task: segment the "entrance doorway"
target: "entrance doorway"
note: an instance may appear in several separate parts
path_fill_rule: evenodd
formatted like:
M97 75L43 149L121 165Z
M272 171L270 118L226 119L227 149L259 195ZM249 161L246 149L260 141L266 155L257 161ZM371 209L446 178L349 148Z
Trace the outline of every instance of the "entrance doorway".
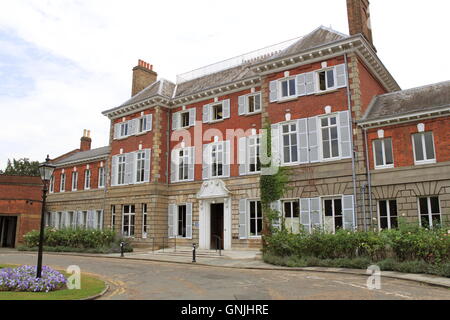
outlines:
M224 204L222 203L220 204L211 204L211 239L210 246L212 250L220 250L218 249L224 250Z
M16 235L17 217L10 217L0 216L0 247L7 248L13 248L15 247Z

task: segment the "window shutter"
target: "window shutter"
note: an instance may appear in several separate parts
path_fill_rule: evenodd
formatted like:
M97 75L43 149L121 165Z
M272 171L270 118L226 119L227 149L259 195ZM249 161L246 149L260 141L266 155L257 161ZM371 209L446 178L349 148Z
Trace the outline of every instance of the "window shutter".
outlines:
M244 175L248 172L247 171L247 145L248 138L246 137L241 137L243 138L239 138L239 151L238 155L239 171L239 175Z
M240 199L239 202L239 238L242 239L246 239L248 238L247 229L247 199Z
M352 231L355 229L354 220L354 199L353 195L347 196L344 195L342 198L343 206L343 225L345 230L349 230Z
M65 213L64 211L62 215L63 219L63 227L66 228L70 228L70 222L68 218L68 212L66 211Z
M346 87L347 85L346 72L346 68L345 64L340 64L342 65L337 65L335 68L336 79L337 87L339 88Z
M310 232L311 232L311 226L310 207L310 199L306 198L302 199L300 199L300 224L303 225L305 231Z
M94 215L95 211L89 210L88 209L87 216L87 227L88 229L92 229L94 225Z
M319 155L318 122L318 118L316 117L311 117L313 118L308 118L308 133L309 155L309 159L311 163L319 162Z
M206 145L203 145L203 157L202 176L203 180L205 180L209 179L210 167L210 162L211 164L210 157L211 157L210 152L210 144Z
M169 204L168 211L168 237L170 238L174 238L175 234L175 227L174 222L176 215L177 205L171 204Z
M272 166L279 166L281 162L280 153L280 125L278 124L273 124L271 127L271 150L272 162Z
M210 119L210 105L207 105L203 106L203 123L209 123Z
M297 86L297 95L300 96L305 96L306 94L306 74L301 74L296 76Z
M271 209L278 212L278 217L273 219L272 222L272 227L275 228L279 229L281 228L281 224L280 220L281 216L281 202L279 199L278 201L272 202L270 206L271 206Z
M195 179L195 147L190 147L189 149L188 147L189 153L189 162L188 175L188 179L192 181Z
M171 155L171 164L170 177L171 183L177 182L178 181L177 177L179 160L178 159L178 155L179 149L174 149L176 150L172 150Z
M125 167L125 184L134 184L135 180L135 168L136 158L136 154L137 153L134 152L126 154Z
M230 99L228 99L223 101L223 119L229 119L230 117Z
M97 228L98 224L98 221L99 217L98 216L97 211L93 210L92 213L92 229L99 229Z
M177 130L179 125L179 113L176 113L172 114L172 130Z
M191 108L193 109L189 109L189 125L191 126L195 126L196 116L196 108Z
M112 159L111 176L111 184L112 186L116 186L117 184L117 172L118 158L117 156L113 156Z
M134 119L129 121L128 122L128 135L131 136L136 134L138 126L138 119Z
M309 154L308 137L308 133L307 118L303 118L305 119L299 119L298 122L298 141L299 145L298 152L299 163L302 164L309 163Z
M224 149L223 156L223 176L226 177L230 177L231 162L235 163L233 162L235 161L231 161L231 154L230 145L231 145L230 141L224 141L223 144L223 151Z
M84 223L83 218L83 213L82 211L78 211L77 214L77 225L80 229L82 225Z
M150 182L151 163L151 149L146 149L145 151L145 155L144 174L144 182Z
M192 227L193 223L192 214L192 210L193 206L192 203L187 203L186 206L186 238L188 239L192 239Z
M146 126L147 130L150 131L152 130L153 115L151 114L145 116Z
M120 138L120 123L116 124L114 126L114 139L116 139Z
M238 111L239 115L245 115L247 112L246 104L246 100L247 96L239 96L238 101Z
M343 112L339 112L340 137L341 151L341 157L344 158L350 158L352 157L351 146L351 133L350 126L349 111L345 111Z
M271 81L269 85L270 95L270 102L276 102L278 99L278 80L274 80L276 81Z
M320 197L316 198L311 198L310 201L310 218L311 228L313 229L318 228L322 229L322 222L321 205L321 201Z
M315 72L305 73L305 79L306 95L314 94L316 91L316 82Z

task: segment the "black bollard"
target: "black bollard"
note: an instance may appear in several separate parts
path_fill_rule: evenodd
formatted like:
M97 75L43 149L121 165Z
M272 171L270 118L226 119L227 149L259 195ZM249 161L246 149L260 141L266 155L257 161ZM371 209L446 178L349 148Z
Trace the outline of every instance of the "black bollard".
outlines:
M192 263L196 263L196 245L197 244L193 243L193 258Z
M124 247L125 243L123 242L121 242L120 245L121 253L121 257L124 257Z

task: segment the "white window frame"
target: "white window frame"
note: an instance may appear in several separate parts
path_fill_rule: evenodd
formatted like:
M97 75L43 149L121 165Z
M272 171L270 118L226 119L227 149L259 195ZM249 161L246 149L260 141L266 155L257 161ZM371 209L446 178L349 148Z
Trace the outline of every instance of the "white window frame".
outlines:
M297 91L297 81L296 76L292 76L290 77L286 77L278 80L278 101L282 101L294 99L298 98ZM288 83L288 95L283 97L283 89L282 89L284 81ZM294 91L295 91L293 95L290 95L290 81L293 80L294 80Z
M78 183L78 173L79 172L75 171L73 172L72 173L72 191L77 191Z
M385 138L381 139L377 139L373 140L373 154L374 168L377 169L385 169L394 168L395 166L394 154L393 147L392 138ZM382 154L383 165L377 165L377 161L376 144L377 140L381 142ZM386 141L390 141L391 145L392 155L391 155L393 163L391 164L386 164Z
M177 182L182 182L189 181L189 168L190 164L189 162L190 152L189 148L181 148L183 149L179 149L175 152L179 153L177 155L178 161L176 174L177 178ZM182 177L181 178L180 173L182 173Z
M129 133L129 121L125 121L125 122L120 123L119 129L119 133L118 135L119 139L122 139L130 136ZM126 131L126 133L123 132Z
M175 230L175 234L176 238L182 239L186 239L187 237L187 204L181 204L176 206L176 218L177 216L176 222L177 222L175 227L174 225ZM183 207L185 208L185 221L184 219L185 231L186 235L184 236L179 234L180 232L179 228L180 214L180 208Z
M113 231L114 231L115 227L116 217L116 205L111 205L111 224L110 226Z
M340 128L339 119L339 113L334 113L323 116L318 117L318 132L319 139L320 161L323 162L327 162L340 160L342 159L341 140ZM324 158L323 137L323 128L329 130L330 135L329 139L330 143L330 158ZM334 157L332 155L332 149L331 128L337 127L337 136L338 152L338 156ZM329 118L336 118L336 125L329 125ZM326 127L322 127L322 119L328 119L328 124Z
M86 169L85 171L84 178L84 190L88 190L90 189L91 181L91 171L90 169Z
M211 143L209 147L210 148L209 157L210 158L209 177L210 179L226 177L224 173L224 168L226 164L227 159L223 159L226 152L226 145L224 140L223 142ZM213 160L213 152L215 147L216 149L216 153L220 153L221 157L216 157L217 161L216 163L217 167L217 172L219 171L218 169L218 165L221 164L222 166L222 174L220 175L213 175L213 169L214 165Z
M64 174L63 172L60 177L60 192L63 193L65 192L66 176L65 172ZM54 181L51 182L54 184ZM53 193L53 190L50 192ZM54 185L53 188L54 190ZM52 178L53 180L53 177Z
M149 226L150 228L149 220L148 209L148 205L146 204L142 204L142 237L143 239L147 239L149 234Z
M124 154L122 154L118 156L117 161L117 185L120 186L125 185L126 171L126 155ZM122 170L120 169L123 168Z
M437 196L424 196L422 197L418 197L417 199L419 222L420 227L425 227L423 226L422 225L422 216L426 215L421 213L420 200L426 198L427 200L428 212L427 214L430 228L432 229L434 228L432 216L437 215L436 213L432 213L431 198L436 198L438 199L439 211L440 222L442 225L442 212L441 199Z
M151 131L152 126L151 123L149 127L147 127L147 117L150 116L151 121L153 120L151 115L149 114L140 117L136 119L136 124L137 126L136 131L136 135L138 135L146 133L150 131ZM146 127L145 128L145 129L142 128ZM133 121L132 119L131 121ZM144 130L141 130L142 129Z
M340 230L345 230L344 215L344 202L342 196L330 196L328 197L323 197L321 198L322 212L322 217L323 225L322 223L324 230L325 230L326 210L325 201L332 201L332 213L333 229L332 233L335 234L337 230L336 227L336 217L341 217L342 221L342 229ZM337 200L341 201L341 215L336 215L335 204L335 200Z
M224 101L219 101L221 102L211 103L209 108L210 110L210 119L209 123L213 123L220 122L225 120L224 115ZM214 114L215 112L214 107L218 106L220 105L222 109L222 118L220 119L214 119Z
M53 174L50 180L49 188L49 192L50 194L54 193L54 185L55 181L54 176Z
M291 213L289 219L296 220L298 221L299 231L300 233L301 229L300 218L301 212L300 205L300 201L297 197L293 199L282 199L281 202L281 208L282 220L285 227L286 227L286 218L287 220L285 208L285 203L290 203ZM298 205L298 217L294 217L295 213L293 209L295 201ZM292 234L294 230L291 229L290 231Z
M143 150L136 152L135 162L136 161L134 168L135 168L135 172L132 174L136 175L134 180L136 184L141 184L146 182L145 179L145 151ZM141 167L138 166L141 164Z
M396 199L384 199L382 200L378 200L377 206L378 212L378 219L379 229L380 231L383 230L381 226L381 207L380 202L384 201L386 204L387 216L388 226L387 230L389 230L393 229L392 227L392 223L391 221L392 217L395 217L397 218L397 226L399 222L398 221L399 216L398 215L398 202L397 205L397 215L395 216L392 216L390 202L392 201L396 201Z
M178 118L179 122L177 126L178 129L185 129L191 127L190 122L190 111L188 110L185 110L178 112L179 114ZM183 115L187 115L188 124L187 126L183 126Z
M418 165L433 164L437 162L436 155L436 150L435 146L434 135L432 131L427 131L425 132L421 132L412 134L411 136L413 148L414 159L415 165ZM428 134L426 133L430 133L432 138L433 145L434 157L433 159L426 159L427 155L425 141L425 134ZM416 147L415 142L413 137L417 135L421 135L422 145L422 151L424 156L424 160L417 160L416 157Z
M136 209L135 205L123 205L122 208L122 233L123 237L128 238L135 238L136 232ZM128 232L126 235L124 231L125 229L125 216L128 216L129 222L127 226L128 226ZM126 206L127 207L129 208L129 212L125 212L125 211ZM132 219L133 216L134 218L134 224L131 223ZM133 234L131 234L131 227L133 227ZM134 207L134 212L132 212L132 207Z
M98 174L98 188L101 189L105 188L105 168L103 167L99 167Z
M298 127L298 122L294 121L290 122L288 122L280 123L280 134L281 138L280 145L281 147L280 154L283 166L290 166L299 164L300 159L299 158L298 152L299 148L298 133L299 128ZM292 134L294 134L296 138L297 142L296 147L296 153L297 161L293 161L287 162L285 160L284 147L285 149L284 142L284 137L285 135L289 135L289 142L290 140L289 149L291 159L292 157L292 147L293 149L292 140ZM289 126L289 131L290 132L286 133L283 132L283 127L285 126ZM291 128L292 125L295 125L295 131L292 131Z
M245 96L245 103L246 103L245 107L246 111L245 109L247 115L252 115L256 114L261 113L262 109L262 96L260 92L251 94ZM256 107L256 97L259 97L259 110L256 110L252 112L250 112L250 98L254 97L254 103Z
M249 240L250 239L261 239L262 237L262 233L264 226L264 218L262 212L262 205L260 200L250 199L248 200L247 201L247 211L248 209L247 219L248 231L247 231ZM252 222L251 213L251 203L253 202L255 203L256 217L257 218L253 219L255 224L256 224L255 229L256 231L258 226L257 221L261 219L261 230L258 235L258 231L256 235L251 235L251 226ZM261 218L258 217L258 203L260 203L261 209Z
M334 67L328 67L330 68L325 68L315 71L316 88L317 92L317 93L321 93L334 90L337 89L337 77L336 68ZM320 75L321 73L325 73L325 82L326 88L323 90L321 90L320 85ZM333 71L333 82L334 86L332 87L328 87L328 73L329 71Z
M261 135L253 135L255 136L251 136L247 137L247 168L247 174L257 174L261 172L261 162L260 165L260 170L251 171L251 166L252 150L256 151L255 152L255 169L257 169L258 163L258 159L260 159L261 145Z

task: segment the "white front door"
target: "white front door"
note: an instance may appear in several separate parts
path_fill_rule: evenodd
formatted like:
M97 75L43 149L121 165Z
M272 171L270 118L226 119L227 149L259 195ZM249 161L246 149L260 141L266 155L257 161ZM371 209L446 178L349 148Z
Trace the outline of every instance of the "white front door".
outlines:
M211 248L212 239L211 220L211 211L212 205L217 204L223 204L223 241L225 250L230 250L231 248L232 237L231 216L231 198L225 199L216 199L200 200L200 215L199 219L200 249L210 250Z

